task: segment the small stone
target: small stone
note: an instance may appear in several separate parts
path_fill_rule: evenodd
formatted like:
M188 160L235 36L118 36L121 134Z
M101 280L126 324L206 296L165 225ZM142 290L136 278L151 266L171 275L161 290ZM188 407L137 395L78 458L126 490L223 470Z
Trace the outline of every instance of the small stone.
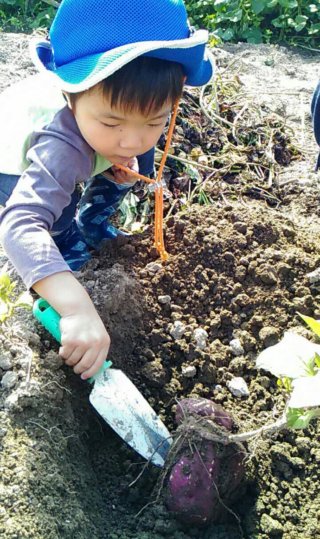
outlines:
M317 268L317 269L311 272L306 274L306 275L308 279L311 284L318 283L320 280L320 268Z
M184 334L186 330L186 326L179 320L176 320L173 324L171 329L170 332L171 336L176 340L177 340L181 339Z
M196 342L196 347L201 350L204 350L206 346L207 342L208 334L204 329L200 328L196 328L194 332L193 333L193 338Z
M192 366L184 366L186 367L182 367L182 375L187 378L193 378L197 373L196 367Z
M13 388L16 384L18 379L18 377L16 373L12 371L7 371L2 378L1 383L2 387L5 389L9 389Z
M249 390L247 384L243 378L241 377L235 377L231 380L227 382L227 386L231 393L236 397L245 397L249 396Z
M231 349L231 351L235 356L239 356L244 354L244 349L240 341L241 340L237 338L230 341L229 345Z
M158 262L151 262L147 264L145 268L149 273L154 274L158 273L162 268L162 264Z
M170 304L171 300L171 296L167 295L159 295L158 297L158 301L159 303L164 305L166 304Z

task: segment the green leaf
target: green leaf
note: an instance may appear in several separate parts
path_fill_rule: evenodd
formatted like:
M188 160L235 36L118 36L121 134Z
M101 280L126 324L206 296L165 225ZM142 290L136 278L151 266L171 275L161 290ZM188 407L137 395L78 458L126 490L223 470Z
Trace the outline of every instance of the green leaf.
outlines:
M220 34L220 37L225 41L229 41L233 39L234 35L234 31L230 28Z
M316 367L320 368L320 354L319 356L316 352L314 359L314 362L316 366Z
M243 31L243 36L247 41L249 43L256 43L254 44L262 43L263 39L263 35L260 29L258 28L249 28L249 29L244 32Z
M297 32L299 32L306 26L308 19L308 17L301 15L297 15L297 16L295 19L295 23L294 27Z
M6 273L0 273L0 287L6 288L6 289L10 288L11 284L11 280L8 274Z
M279 4L283 7L287 9L293 9L299 7L298 1L296 0L279 0Z
M268 3L264 0L251 0L252 10L256 15L262 12L266 6L266 3Z
M133 227L137 220L138 212L137 206L139 201L139 199L134 193L130 192L123 200L119 208L122 215L122 225L125 230L131 231Z
M320 29L320 23L315 23L317 24L312 24L308 29L308 34L310 35L314 35L319 33Z
M282 379L283 385L285 389L288 393L292 391L292 380L290 378L286 377L285 377Z
M277 28L282 28L285 26L284 17L282 15L277 18L276 18L271 21L272 25L276 27Z
M243 11L242 9L238 9L238 10L234 12L234 13L229 16L229 20L232 22L239 22L242 18Z
M316 335L320 337L320 321L314 319L314 318L304 315L300 314L302 313L297 312L297 313L310 328Z
M320 413L320 409L313 409L309 410L297 409L288 408L287 413L287 423L290 428L297 429L303 429L307 428L310 422L313 418L318 417Z

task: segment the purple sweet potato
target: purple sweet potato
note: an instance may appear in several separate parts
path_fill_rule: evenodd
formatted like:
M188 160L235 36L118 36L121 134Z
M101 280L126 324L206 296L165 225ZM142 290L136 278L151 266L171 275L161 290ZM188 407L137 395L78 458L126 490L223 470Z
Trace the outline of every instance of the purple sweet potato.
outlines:
M212 519L218 501L215 495L215 484L217 483L220 471L220 459L215 454L213 445L207 442L202 444L201 451L197 451L193 452L189 455L183 455L173 467L169 476L167 502L168 509L175 513L177 517L187 522L194 524L204 524Z
M232 430L233 425L234 423L230 415L225 411L223 407L205 398L186 398L178 402L176 410L175 419L177 425L181 424L186 417L192 415L204 417L208 417L218 425L228 430Z
M220 516L222 507L234 500L236 491L244 477L244 448L239 444L224 444L205 438L204 434L207 424L200 419L203 418L210 419L216 426L216 435L225 434L232 429L234 423L230 415L222 407L207 399L184 399L178 403L176 413L176 421L179 426L178 435L184 441L175 455L173 466L169 469L166 496L166 504L169 510L173 512L177 518L187 524L200 525L215 521ZM183 436L185 424L190 427L190 421L194 428L191 433L194 439L190 438L190 429L186 428L187 436ZM197 435L197 427L201 423L201 429Z

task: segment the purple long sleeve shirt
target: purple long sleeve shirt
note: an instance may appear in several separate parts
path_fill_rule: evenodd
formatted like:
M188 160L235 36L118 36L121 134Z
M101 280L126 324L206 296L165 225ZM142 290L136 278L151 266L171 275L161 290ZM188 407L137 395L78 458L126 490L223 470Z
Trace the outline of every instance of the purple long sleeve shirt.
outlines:
M61 215L63 210L70 202L76 183L85 181L91 176L95 167L95 153L82 137L72 112L65 106L54 117L50 123L32 135L26 157L30 163L28 167L22 174L5 207L0 216L0 239L7 255L28 288L38 281L52 274L70 269L64 260L49 233L54 223Z

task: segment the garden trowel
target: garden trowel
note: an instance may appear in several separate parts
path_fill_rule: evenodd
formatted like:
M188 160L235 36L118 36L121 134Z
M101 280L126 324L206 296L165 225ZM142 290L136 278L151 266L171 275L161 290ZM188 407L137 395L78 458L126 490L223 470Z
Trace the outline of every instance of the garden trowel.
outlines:
M89 398L91 404L116 433L136 451L146 459L158 466L163 466L172 441L169 431L135 386L121 370L110 368L111 362L106 360L101 370L89 381L95 382ZM61 342L60 323L60 316L44 299L40 298L34 303L33 312L38 321L48 330L57 341Z

